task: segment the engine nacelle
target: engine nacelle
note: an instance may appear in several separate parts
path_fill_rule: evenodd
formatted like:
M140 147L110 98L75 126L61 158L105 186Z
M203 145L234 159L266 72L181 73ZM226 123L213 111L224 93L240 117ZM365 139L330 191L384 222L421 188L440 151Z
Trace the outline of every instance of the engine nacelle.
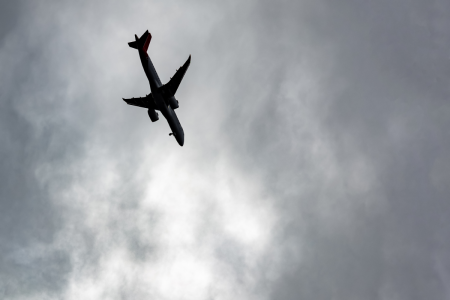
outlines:
M148 114L152 122L154 122L160 119L159 118L159 117L157 112L153 109L149 109L148 112Z
M178 100L175 99L175 97L171 97L170 99L169 97L169 104L173 110L177 109L179 106Z

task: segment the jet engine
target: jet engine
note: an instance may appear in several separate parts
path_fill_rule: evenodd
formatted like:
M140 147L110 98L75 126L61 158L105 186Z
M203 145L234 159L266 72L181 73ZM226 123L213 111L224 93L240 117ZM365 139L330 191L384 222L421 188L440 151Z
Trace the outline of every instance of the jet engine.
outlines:
M177 109L179 106L178 100L175 99L175 97L171 97L170 99L169 97L169 104L173 110Z
M157 112L153 109L149 109L148 112L148 114L152 122L154 122L160 119L159 118L159 117Z

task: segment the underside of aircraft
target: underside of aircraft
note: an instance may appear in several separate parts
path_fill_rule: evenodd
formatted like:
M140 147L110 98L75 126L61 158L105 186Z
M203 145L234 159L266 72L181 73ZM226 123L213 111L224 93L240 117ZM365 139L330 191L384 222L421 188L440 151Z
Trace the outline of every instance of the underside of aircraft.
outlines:
M144 97L123 99L127 104L148 109L148 114L152 122L159 120L159 114L155 111L160 111L167 120L172 131L169 135L173 135L181 147L184 145L184 132L182 127L174 110L180 107L178 100L176 100L175 95L180 84L190 64L191 55L187 60L183 66L178 69L173 77L166 84L162 84L150 58L147 52L152 37L148 30L139 38L135 34L135 41L128 43L131 48L137 49L139 54L142 65L149 82L151 92Z

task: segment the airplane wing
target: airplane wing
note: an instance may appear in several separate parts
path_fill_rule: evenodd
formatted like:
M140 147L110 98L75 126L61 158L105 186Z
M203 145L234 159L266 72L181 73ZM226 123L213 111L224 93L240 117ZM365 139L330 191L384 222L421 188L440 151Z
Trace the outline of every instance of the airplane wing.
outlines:
M172 95L176 95L175 94L190 64L191 58L191 56L190 55L188 59L182 67L177 70L175 74L165 86L170 91Z
M155 104L153 100L152 94L151 93L145 97L132 98L128 99L123 98L123 99L127 104L140 107L157 110L158 109Z

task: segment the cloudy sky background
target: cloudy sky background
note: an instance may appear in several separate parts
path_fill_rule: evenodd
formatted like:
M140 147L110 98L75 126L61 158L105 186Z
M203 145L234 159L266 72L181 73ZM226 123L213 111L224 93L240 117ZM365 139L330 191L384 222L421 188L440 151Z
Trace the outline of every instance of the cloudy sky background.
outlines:
M353 0L213 1L1 1L0 18L0 299L209 299L450 299L450 2L443 0L357 1ZM192 54L192 63L176 95L181 103L177 113L185 131L185 147L177 146L164 119L152 124L145 110L126 105L120 98L146 95L150 90L135 50L126 44L148 29L154 35L148 51L163 82Z

